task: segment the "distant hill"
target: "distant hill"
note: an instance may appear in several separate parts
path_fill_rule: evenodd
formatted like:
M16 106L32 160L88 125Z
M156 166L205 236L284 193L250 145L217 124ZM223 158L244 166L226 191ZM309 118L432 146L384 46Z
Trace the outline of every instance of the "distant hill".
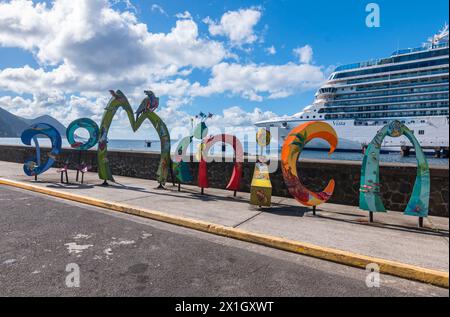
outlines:
M26 120L20 117L14 115L4 109L0 108L0 137L20 137L22 131L28 127L29 125Z
M52 117L47 115L41 116L37 118L33 119L27 119L14 115L11 113L0 107L0 137L20 137L23 131L31 125L37 123L46 123L51 125L57 129L60 133L63 138L66 134L66 128L59 121Z

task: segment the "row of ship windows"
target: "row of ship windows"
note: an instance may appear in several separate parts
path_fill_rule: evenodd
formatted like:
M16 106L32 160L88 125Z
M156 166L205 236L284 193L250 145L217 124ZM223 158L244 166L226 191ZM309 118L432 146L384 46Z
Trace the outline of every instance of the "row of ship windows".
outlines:
M397 56L392 58L392 62L396 63L400 62L404 62L414 60L423 59L441 56L445 55L449 55L449 49L447 48L445 49L438 50L432 51L419 53L417 54L413 54L401 56Z
M443 101L443 102L424 103L419 106L416 104L404 104L392 106L393 105L373 106L351 107L324 108L320 109L318 113L329 113L352 112L376 111L385 110L412 110L423 109L423 108L427 109L431 109L448 107L448 102Z
M393 83L395 82L391 82L384 84L377 84L361 85L356 87L355 91L364 91L381 90L386 89L406 87L413 86L417 86L432 85L446 83L448 84L449 80L448 75L438 78L421 78L413 79L409 81L404 81Z
M355 68L368 67L378 65L389 64L394 63L398 63L435 57L441 56L450 54L448 47L447 49L424 52L419 53L400 56L395 56L374 61L370 61L366 62L340 66L336 68L336 72L337 71L349 70ZM401 54L401 51L396 52Z
M351 101L345 101L329 102L325 103L325 106L341 106L365 104L374 104L391 103L406 102L410 101L433 100L448 99L449 96L448 93L444 93L440 94L430 94L415 96L398 97L392 98L384 98L372 100L365 99L361 100Z
M374 124L372 124L366 121L365 122L361 121L355 121L354 124L356 126L361 126L378 125L384 125L388 124L388 121L381 121L377 122ZM418 134L421 135L425 135L425 130L418 130ZM415 123L415 121L413 120L408 123L411 124ZM402 123L404 124L406 123L403 119ZM420 122L425 123L425 119ZM410 131L414 134L415 132L414 130Z
M413 77L425 76L429 76L439 74L448 74L449 72L448 67L444 68L441 68L436 70L422 71L413 72L398 74L393 74L382 76L378 76L369 78L365 78L349 80L345 83L349 84L353 84L364 83L381 81L386 80L401 79Z
M333 119L342 119L365 118L373 118L396 117L415 116L419 116L442 115L448 115L448 110L442 110L438 111L434 110L432 111L419 111L399 112L387 113L389 112L376 113L372 113L350 114L326 114L325 117L326 120Z
M338 79L352 77L390 72L399 71L410 69L414 69L418 68L429 67L447 64L449 63L448 57L435 60L426 61L411 63L399 65L395 65L377 68L373 69L369 69L357 71L353 71L345 73L338 73L333 76L332 79Z
M341 95L337 95L334 100L347 99L351 99L367 97L373 97L384 96L395 95L410 94L426 92L448 91L448 86L444 86L440 87L433 87L411 88L407 89L391 90L382 92L362 93L349 94Z
M354 123L354 125L359 126L383 126L389 123L389 121L387 120L378 120L372 121L363 120L365 121L355 120ZM416 122L416 120L411 120L407 121L405 120L401 120L401 123L404 124L415 124ZM417 123L425 124L426 122L426 120L417 120Z
M436 49L436 52L440 52L442 51L437 49L446 48L447 50L443 52L446 52L448 55L448 46L449 46L448 42L442 42L440 43L434 44L434 43L429 46L423 46L415 48L413 48L401 49L396 51L391 55L399 55L411 53L427 51L430 49Z
M428 86L442 84L448 84L449 80L448 76L445 76L441 78L423 78L413 79L409 81L405 82L399 82L395 83L391 82L384 84L376 84L362 85L354 87L346 88L339 88L331 87L323 88L319 89L319 93L336 93L354 91L362 92L363 91L370 91L391 89L404 87L419 86Z

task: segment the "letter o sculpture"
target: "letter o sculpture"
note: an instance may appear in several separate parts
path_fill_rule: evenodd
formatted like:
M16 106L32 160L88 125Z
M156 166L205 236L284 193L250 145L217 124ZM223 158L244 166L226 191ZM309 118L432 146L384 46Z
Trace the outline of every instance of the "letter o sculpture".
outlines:
M308 122L294 128L286 138L282 148L281 159L281 165L284 180L290 193L297 201L306 206L317 206L328 201L334 192L335 184L335 180L330 180L325 189L321 192L312 192L302 184L298 176L297 169L297 164L299 156L307 143L316 138L321 138L328 142L330 146L329 154L333 154L338 142L338 138L335 131L329 124L318 121Z
M81 118L71 122L66 131L66 136L68 141L72 148L79 150L87 150L93 147L97 144L99 137L99 128L97 124L92 120L88 118ZM89 139L84 143L80 142L76 142L75 137L75 131L80 128L83 128L87 130L89 134Z

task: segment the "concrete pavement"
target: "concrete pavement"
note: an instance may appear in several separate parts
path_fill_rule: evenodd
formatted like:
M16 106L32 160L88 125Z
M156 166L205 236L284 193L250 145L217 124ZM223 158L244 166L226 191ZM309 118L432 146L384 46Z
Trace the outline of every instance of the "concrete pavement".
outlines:
M389 276L381 275L380 288L368 288L365 283L367 275L365 271L329 262L204 233L129 215L116 213L18 189L0 186L0 233L0 296L448 296L448 290ZM69 274L66 270L68 264L76 264L80 270L80 284L78 288L66 287L66 278Z
M166 213L210 222L222 225L304 242L357 253L448 272L449 266L448 219L431 217L425 220L425 229L417 230L417 219L394 212L386 214L376 214L376 224L368 224L366 212L359 211L356 207L327 204L320 206L316 218L292 199L274 197L274 207L259 211L248 204L248 194L239 193L237 198L232 197L232 193L222 190L206 189L207 196L201 196L197 187L183 186L181 193L170 185L166 191L156 190L156 182L140 179L117 177L118 183L106 188L97 185L101 183L95 173L87 173L85 185L78 184L64 185L58 184L59 176L54 169L39 177L39 181L35 183L23 174L21 164L0 162L0 177L34 184L43 187L105 200L112 202L120 202L137 207L149 208ZM73 170L70 176L74 178Z

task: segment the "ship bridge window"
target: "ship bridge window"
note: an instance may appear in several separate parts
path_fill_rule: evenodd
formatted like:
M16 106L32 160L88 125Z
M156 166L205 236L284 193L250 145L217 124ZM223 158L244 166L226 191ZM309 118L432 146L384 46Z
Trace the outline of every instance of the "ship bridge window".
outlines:
M420 135L424 135L425 133L425 131L423 130L419 130L418 134Z

